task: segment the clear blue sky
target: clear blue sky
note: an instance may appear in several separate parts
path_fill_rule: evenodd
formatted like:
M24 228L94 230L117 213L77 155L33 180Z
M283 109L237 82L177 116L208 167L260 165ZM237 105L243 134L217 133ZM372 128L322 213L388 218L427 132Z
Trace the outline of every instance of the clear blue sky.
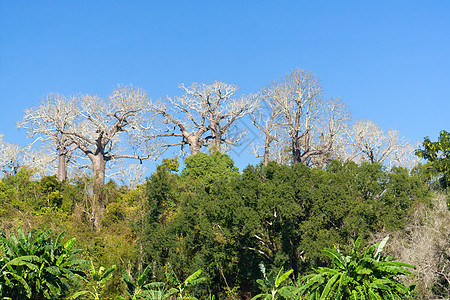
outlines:
M354 118L369 118L386 129L395 128L410 140L422 140L425 135L436 139L440 130L449 130L450 92L450 1L215 1L44 1L0 0L0 133L4 133L7 142L26 145L25 132L16 129L16 122L20 120L24 109L37 105L42 97L52 91L65 94L92 93L107 96L117 84L132 84L146 90L152 99L179 94L177 86L181 83L224 81L238 85L242 92L253 92L263 85L296 67L309 69L320 77L327 95L338 97L347 102ZM247 154L233 157L241 169L248 162L256 162Z

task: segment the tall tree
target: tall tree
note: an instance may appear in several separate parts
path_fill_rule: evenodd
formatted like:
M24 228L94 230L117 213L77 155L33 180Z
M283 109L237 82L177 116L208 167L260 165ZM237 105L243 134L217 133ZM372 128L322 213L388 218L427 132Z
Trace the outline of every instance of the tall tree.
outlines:
M250 115L253 124L257 129L263 133L264 137L263 153L261 156L256 148L254 152L256 157L263 157L263 163L266 167L270 159L270 149L274 142L281 142L282 129L283 123L281 119L281 108L273 99L272 95L273 90L269 88L262 88L258 95L260 101L260 105Z
M57 94L50 94L43 99L38 107L27 109L24 112L23 120L17 124L19 128L24 128L28 130L28 136L44 142L47 142L56 149L57 153L58 169L57 174L59 181L65 180L67 176L67 163L76 146L68 136L62 134L62 130L64 130L74 122L76 117L80 113L79 108L76 104L76 97L67 97Z
M442 176L440 180L443 187L446 188L450 185L450 133L444 130L442 130L437 142L432 142L429 137L424 138L423 145L423 149L416 150L416 155L420 157L428 160L431 164L435 172L442 174Z
M0 171L1 171L0 175L7 176L11 176L17 174L21 168L25 165L29 163L29 158L30 158L27 154L27 149L15 144L11 144L5 141L4 142L3 134L0 134Z
M338 156L345 160L353 160L357 162L361 162L366 161L370 163L383 163L392 166L401 166L412 167L419 162L413 156L414 152L413 147L409 142L400 136L398 130L390 130L386 131L382 129L375 123L369 120L357 120L352 125L347 128L346 134L341 135L340 148L335 150Z
M51 124L52 131L41 130L39 133L52 137L56 135L61 137L70 144L72 144L84 154L91 162L93 173L92 224L95 229L100 229L100 220L103 214L105 207L102 191L105 181L105 167L108 162L119 158L148 159L153 153L153 148L147 147L138 152L139 148L147 145L142 145L143 136L152 126L148 112L150 107L147 95L142 90L131 87L119 87L106 99L102 99L94 95L84 95L68 98L62 97L56 106L55 114L60 114L60 116L46 119L48 115L40 113L45 110L46 100L39 106L26 111L27 120L33 124ZM132 153L124 153L125 147L132 147Z
M215 147L220 152L223 144L234 145L239 140L240 136L234 136L228 134L231 126L239 119L246 115L256 107L257 103L253 96L236 96L237 86L217 81L216 81L212 84L199 84L195 83L188 87L183 84L179 85L183 92L182 96L174 98L167 98L167 103L159 103L153 106L154 110L165 118L165 123L169 125L168 130L163 133L157 134L153 137L181 137L183 140L170 144L165 146L189 145L191 155L198 153L202 147L209 144ZM204 136L209 131L210 135Z
M275 102L280 109L285 128L290 138L293 163L300 163L312 165L317 163L312 159L316 156L323 155L329 151L333 145L334 137L341 128L342 122L346 120L347 113L345 104L341 101L337 99L325 99L318 79L309 71L298 69L294 69L286 75L269 86L271 100Z

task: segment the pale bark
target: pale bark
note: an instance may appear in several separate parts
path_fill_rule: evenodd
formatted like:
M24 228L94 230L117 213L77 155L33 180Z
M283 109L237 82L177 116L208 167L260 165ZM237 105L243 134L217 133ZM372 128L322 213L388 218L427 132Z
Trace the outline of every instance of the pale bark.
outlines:
M58 160L58 174L57 176L59 181L61 182L65 180L66 180L67 174L67 168L66 163L67 157L67 153L65 149L59 149Z
M104 155L98 153L98 154L88 156L91 160L93 169L93 196L94 198L92 202L92 219L93 227L97 229L101 228L101 218L105 210L106 205L104 201L104 196L102 190L105 183L105 171L106 161Z
M198 153L205 146L211 146L215 148L219 151L223 150L222 144L232 145L236 144L240 136L234 136L228 135L230 127L239 119L250 112L256 107L257 103L251 96L243 96L239 98L235 96L237 90L236 86L217 81L212 84L194 84L189 87L180 84L180 87L183 91L183 95L175 98L168 98L166 103L158 103L153 106L153 110L164 118L165 122L168 126L164 133L157 134L150 138L160 137L169 138L173 137L177 138L177 142L165 144L167 147L179 145L189 145L190 149L191 155ZM207 132L211 133L207 136L205 136Z
M315 165L317 161L317 156L323 156L331 150L335 136L341 128L341 124L346 121L348 114L344 103L336 99L324 99L322 92L322 88L319 84L318 80L311 72L298 69L294 69L285 76L267 87L269 97L277 106L280 111L284 128L290 138L292 158L292 163L301 163L309 165Z
M54 150L57 150L57 163L58 161L57 176L59 181L65 180L67 172L67 163L76 147L70 139L60 133L59 128L66 128L72 123L79 113L79 109L75 102L75 97L67 97L57 94L50 94L41 101L40 105L34 108L25 110L23 120L18 123L18 127L27 129L29 137L35 138L35 141L39 141L51 144Z
M105 168L108 161L122 158L147 159L154 153L152 148L147 147L140 154L135 151L150 144L142 145L143 137L147 136L152 124L151 119L148 114L150 105L147 95L143 91L129 87L117 87L106 101L96 96L88 95L67 98L62 96L54 96L44 100L38 108L27 110L22 127L28 128L31 135L40 134L61 143L57 144L60 156L61 165L58 169L62 180L65 176L64 157L68 146L80 149L82 153L90 159L92 167L93 175L92 224L96 230L100 230L101 220L105 206L102 190L105 182ZM133 146L134 153L121 153L121 143L126 137Z
M420 161L414 154L414 147L408 142L400 136L398 130L383 130L375 123L369 120L356 120L347 131L347 135L343 139L341 143L342 148L339 155L345 159L358 162L383 163L389 166L397 165L411 168Z
M27 153L26 149L22 148L18 145L5 142L1 133L0 135L0 172L1 170L0 178L3 173L3 176L11 176L16 175L19 171L26 163L24 162L26 154Z

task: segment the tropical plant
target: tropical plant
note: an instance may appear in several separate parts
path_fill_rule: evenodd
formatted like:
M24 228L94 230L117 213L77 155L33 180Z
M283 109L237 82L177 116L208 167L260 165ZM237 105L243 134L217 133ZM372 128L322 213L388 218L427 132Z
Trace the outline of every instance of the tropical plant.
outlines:
M406 299L411 296L411 292L415 286L405 287L399 279L399 276L404 275L408 276L412 273L404 268L414 268L414 266L404 263L396 261L396 258L389 256L383 256L381 252L389 238L388 236L379 244L374 244L361 253L359 250L361 241L360 237L354 242L353 247L349 255L345 255L336 248L326 248L321 252L331 259L334 266L333 268L319 267L315 273L305 276L299 280L300 287L294 292L300 295L309 295L308 299L401 299Z
M285 298L292 298L292 292L294 288L291 286L286 286L280 287L283 282L291 275L293 271L292 269L284 273L283 272L283 268L281 268L277 274L272 270L267 275L265 267L263 263L260 264L260 269L263 275L263 279L257 279L256 281L261 287L264 292L257 295L252 298L252 300L255 300L259 298L263 298L269 300L274 300L278 298L277 296L280 295Z
M143 271L143 273L139 272L135 281L125 270L122 274L122 280L126 283L127 287L126 295L127 294L129 300L145 299L164 299L165 283L161 282L153 282L149 283L149 278L150 266L147 266ZM124 297L118 297L118 299L125 299Z
M202 270L200 269L195 272L189 276L183 281L179 280L172 268L170 273L165 271L166 279L174 286L167 292L166 297L170 297L172 295L176 295L176 299L198 299L193 296L187 293L186 290L199 284L205 281L207 279L204 277L200 277Z
M77 239L73 238L63 244L62 241L65 231L58 235L55 241L50 237L51 230L40 232L36 235L30 230L26 235L20 225L16 236L13 232L8 239L4 232L0 232L0 248L3 253L0 262L1 271L0 284L0 296L7 297L14 299L52 299L64 297L70 294L72 288L78 284L79 278L85 276L83 269L87 262L77 257L84 250L80 249L72 249Z
M97 271L92 261L91 260L91 265L89 269L89 274L93 283L91 289L92 290L86 290L77 292L73 295L72 295L70 299L76 299L81 296L86 295L90 295L90 299L96 300L100 299L100 293L102 288L103 288L107 281L111 279L113 272L117 267L115 264L106 270L106 267L100 266Z

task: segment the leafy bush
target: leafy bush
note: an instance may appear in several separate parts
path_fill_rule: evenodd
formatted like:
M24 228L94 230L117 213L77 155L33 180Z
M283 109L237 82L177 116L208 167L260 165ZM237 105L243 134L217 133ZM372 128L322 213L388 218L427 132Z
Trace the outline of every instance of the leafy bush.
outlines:
M3 254L0 260L0 296L15 299L54 299L64 297L69 295L73 286L78 284L79 278L86 276L82 269L86 266L87 262L78 258L78 255L84 250L78 249L73 249L76 240L73 238L64 243L61 242L66 232L62 232L54 241L50 236L51 230L35 234L30 230L26 235L23 231L22 227L18 227L17 235L13 234L8 238L3 232L0 232L0 248Z
M383 256L381 252L389 237L387 237L379 244L375 244L369 247L361 253L359 253L360 239L355 242L354 246L349 255L345 255L337 249L326 248L322 252L332 260L333 268L321 267L317 268L315 273L303 277L300 281L301 286L297 292L300 295L309 295L309 299L406 299L410 297L414 286L405 287L399 280L398 276L412 274L404 267L413 268L415 267L401 262L395 261L396 258L388 256Z

